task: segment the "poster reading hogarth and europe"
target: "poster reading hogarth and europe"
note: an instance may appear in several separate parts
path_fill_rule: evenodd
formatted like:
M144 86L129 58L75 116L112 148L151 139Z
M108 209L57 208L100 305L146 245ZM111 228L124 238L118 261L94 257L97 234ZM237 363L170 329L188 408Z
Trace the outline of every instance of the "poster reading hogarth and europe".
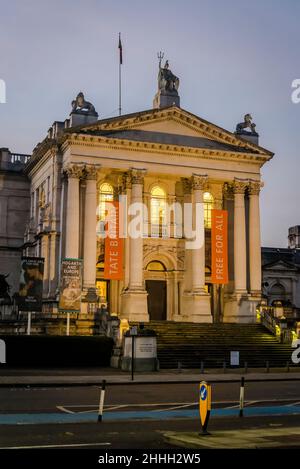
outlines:
M82 276L82 260L78 259L63 259L61 266L60 296L59 303L59 310L65 312L80 312L81 306L81 298Z
M18 303L20 311L37 312L41 312L42 310L43 277L44 271L44 259L37 257L22 257L21 262L21 271L19 293L18 299Z

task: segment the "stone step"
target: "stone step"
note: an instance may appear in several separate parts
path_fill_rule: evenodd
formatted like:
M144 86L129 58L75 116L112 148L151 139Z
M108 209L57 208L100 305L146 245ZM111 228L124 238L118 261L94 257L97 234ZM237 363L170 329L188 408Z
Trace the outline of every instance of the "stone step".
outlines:
M203 324L151 321L146 327L154 330L157 334L158 354L161 368L176 368L181 361L181 366L187 368L198 368L203 360L206 367L222 367L225 360L229 365L230 351L235 350L240 351L240 364L247 362L249 367L258 367L265 366L267 360L271 366L285 366L291 359L292 350L290 346L278 342L276 337L260 324Z

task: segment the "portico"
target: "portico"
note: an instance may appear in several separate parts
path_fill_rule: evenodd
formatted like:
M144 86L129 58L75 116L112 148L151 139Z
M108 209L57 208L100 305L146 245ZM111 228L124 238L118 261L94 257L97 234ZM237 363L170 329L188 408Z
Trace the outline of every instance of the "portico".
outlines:
M37 255L42 250L46 264L51 259L51 279L45 283L44 294L53 311L57 310L59 286L59 269L62 258L83 259L82 314L83 319L103 303L107 303L109 311L131 321L146 322L155 318L186 322L209 323L217 317L223 322L255 322L255 305L260 301L261 285L259 193L262 186L260 168L274 155L258 145L258 137L254 130L229 132L177 106L166 103L169 95L179 96L174 86L167 94L160 88L155 100L155 109L98 121L94 107L85 111L74 105L70 118L65 123L55 122L46 140L36 148L26 170L30 178L33 197L31 219L39 231L35 248ZM134 221L136 214L132 207L142 203L145 207L140 215L141 236L124 236L123 279L111 280L104 278L105 263L103 229L106 201L121 200L126 195L126 211L127 225ZM211 211L215 208L227 210L229 223L228 240L229 266L229 283L218 289L211 282ZM187 231L185 212L187 204L191 204L191 230L197 234L198 242L193 245ZM164 71L160 67L160 87L164 86ZM43 190L47 198L39 197ZM166 216L171 206L170 217Z

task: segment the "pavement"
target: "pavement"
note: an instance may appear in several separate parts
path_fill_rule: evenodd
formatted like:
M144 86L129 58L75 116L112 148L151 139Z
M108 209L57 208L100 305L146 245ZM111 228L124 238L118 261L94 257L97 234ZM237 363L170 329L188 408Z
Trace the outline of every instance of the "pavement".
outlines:
M239 382L243 375L248 382L255 381L271 381L300 380L300 367L294 367L287 371L286 368L280 368L272 369L268 372L263 368L248 369L246 374L243 368L222 370L218 369L209 369L202 373L198 370L193 369L167 370L161 370L157 372L140 372L136 373L132 382L131 374L117 369L109 368L46 369L12 368L7 368L0 364L0 387L23 386L79 386L100 385L104 379L108 385L117 384L189 383L199 383L199 381L204 380L214 383L229 382Z
M165 432L163 435L168 444L187 448L198 449L247 449L270 448L286 448L290 447L299 448L300 436L300 427L292 427L276 428L271 428L239 429L231 430L215 431L208 435L203 435L198 432Z

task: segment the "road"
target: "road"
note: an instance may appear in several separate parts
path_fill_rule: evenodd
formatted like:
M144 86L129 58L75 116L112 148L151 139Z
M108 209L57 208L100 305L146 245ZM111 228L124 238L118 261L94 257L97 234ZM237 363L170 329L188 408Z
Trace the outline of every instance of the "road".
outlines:
M73 447L106 448L169 448L163 438L162 431L199 431L198 406L198 385L188 384L120 385L108 385L106 392L104 414L107 418L101 423L97 423L97 411L99 399L99 390L96 386L64 388L0 388L0 447L38 446ZM299 381L271 382L246 383L245 397L246 401L245 413L256 410L243 418L238 418L239 385L235 383L220 383L213 385L212 395L214 415L212 414L210 429L218 429L257 428L265 426L300 426L300 388ZM24 414L34 425L21 425ZM264 416L257 416L258 408L264 412ZM9 425L4 425L5 418L12 419ZM280 415L273 415L278 409Z
M68 388L64 387L52 388L0 388L0 414L14 412L18 413L29 412L56 412L62 408L73 411L97 409L99 400L99 388L95 386L85 387L77 387ZM194 403L198 402L198 385L189 383L175 384L164 384L131 385L111 385L106 388L105 403L108 408L116 407L120 405L126 405L132 408L142 407L147 409L164 404L170 407L182 404ZM300 402L300 381L290 381L288 382L270 382L246 383L245 392L245 399L251 401L260 401L277 404L284 401ZM237 403L239 396L239 383L219 383L212 386L212 400L216 405Z

